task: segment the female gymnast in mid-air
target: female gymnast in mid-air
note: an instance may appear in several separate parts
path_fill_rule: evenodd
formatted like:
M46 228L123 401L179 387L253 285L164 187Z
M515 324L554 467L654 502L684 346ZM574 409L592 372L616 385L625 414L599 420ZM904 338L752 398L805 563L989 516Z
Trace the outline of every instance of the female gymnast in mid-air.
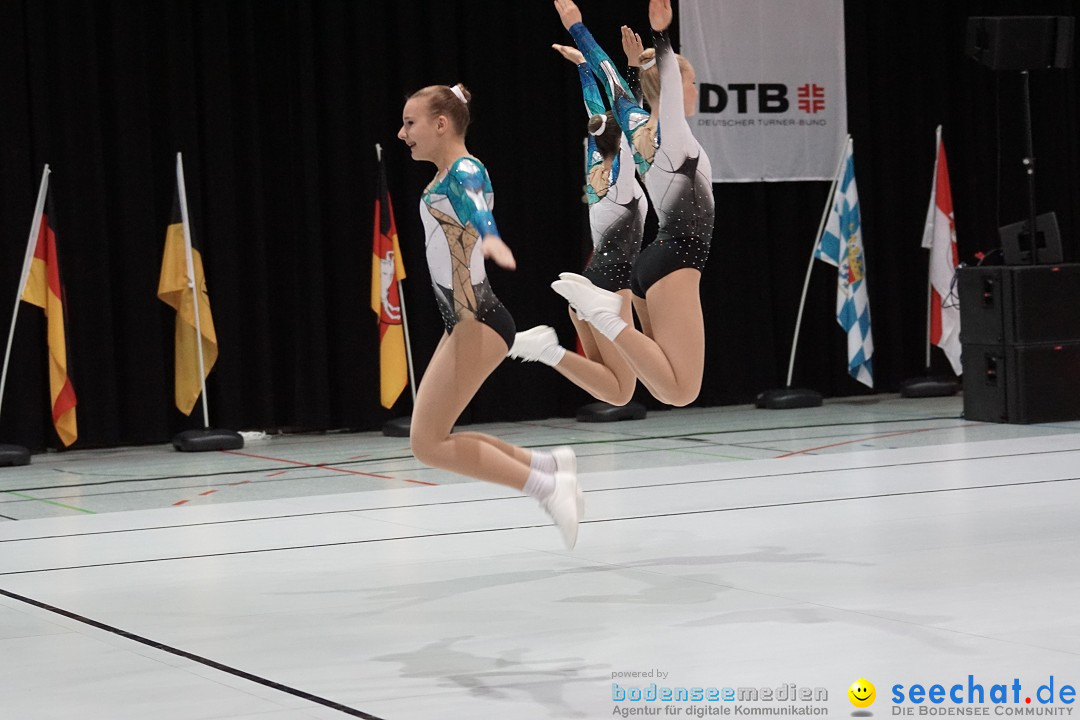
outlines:
M424 191L420 205L425 232L427 260L445 331L419 386L411 420L410 439L413 452L422 463L518 489L538 499L559 528L567 548L575 545L584 504L576 475L576 460L570 448L558 448L552 452L530 451L485 434L453 431L453 426L483 382L505 358L515 336L514 320L493 292L484 267L485 257L510 270L516 266L513 254L500 237L492 214L493 190L484 165L466 149L465 134L470 120L469 91L460 84L428 86L410 95L404 107L398 137L409 147L414 160L432 162L438 171Z

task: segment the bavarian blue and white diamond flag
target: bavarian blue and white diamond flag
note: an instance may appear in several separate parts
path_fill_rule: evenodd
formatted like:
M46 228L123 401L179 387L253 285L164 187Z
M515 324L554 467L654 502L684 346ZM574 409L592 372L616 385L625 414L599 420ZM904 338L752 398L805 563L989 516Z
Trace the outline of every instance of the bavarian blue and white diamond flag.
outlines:
M847 334L848 367L850 376L873 388L872 363L873 346L869 302L865 274L865 265L858 198L855 177L852 140L848 139L840 179L833 195L826 225L813 256L838 268L837 300L836 305L837 321Z

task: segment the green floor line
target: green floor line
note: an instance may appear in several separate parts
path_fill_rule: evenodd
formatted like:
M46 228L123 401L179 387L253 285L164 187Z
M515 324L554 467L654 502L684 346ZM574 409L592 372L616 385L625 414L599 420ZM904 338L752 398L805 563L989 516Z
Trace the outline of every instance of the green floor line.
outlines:
M14 491L3 491L4 493L16 496L28 500L44 503L63 508L89 514L98 514L94 511L93 511L45 499L35 497Z

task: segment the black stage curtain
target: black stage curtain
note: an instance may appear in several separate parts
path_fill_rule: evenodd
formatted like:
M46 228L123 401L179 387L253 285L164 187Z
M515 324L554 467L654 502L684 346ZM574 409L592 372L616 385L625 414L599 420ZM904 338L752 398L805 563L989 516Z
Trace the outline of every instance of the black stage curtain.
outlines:
M68 340L80 431L79 448L155 443L202 422L200 409L186 419L172 406L172 313L155 295L174 186L175 152L184 152L193 228L201 243L221 355L208 383L212 425L237 429L298 430L373 429L391 415L378 405L377 320L368 307L376 142L383 145L408 278L405 291L417 371L422 372L442 332L426 270L417 202L434 168L412 162L396 138L404 95L426 84L465 82L475 94L469 148L487 163L496 188L496 218L520 265L515 273L491 270L496 291L522 327L553 323L567 346L574 341L564 302L547 287L559 270L579 268L584 256L581 156L584 119L576 74L548 46L569 40L549 2L267 0L5 0L0 7L0 299L13 300L42 165L49 162L68 302ZM846 2L849 127L854 137L875 345L876 390L887 391L923 370L927 253L919 247L931 180L934 126L944 124L962 258L998 248L996 227L1025 217L1019 75L983 69L963 55L965 19L972 15L1041 14L1076 15L1076 3L1062 0L877 3ZM699 406L749 403L759 391L783 385L801 286L827 191L827 182L717 185L717 227L702 291L707 329L707 368ZM1080 162L1076 70L1033 73L1032 89L1039 209L1058 213L1068 261L1078 260ZM1 418L0 439L41 450L58 444L49 419L43 313L29 305L21 309ZM587 397L547 367L507 362L493 375L466 413L465 422L569 416ZM843 334L834 319L835 270L819 263L812 276L794 382L836 397L869 392L847 376ZM647 30L647 2L582 0L586 21L616 58L620 23ZM408 412L408 390L393 413ZM948 366L935 350L937 370Z

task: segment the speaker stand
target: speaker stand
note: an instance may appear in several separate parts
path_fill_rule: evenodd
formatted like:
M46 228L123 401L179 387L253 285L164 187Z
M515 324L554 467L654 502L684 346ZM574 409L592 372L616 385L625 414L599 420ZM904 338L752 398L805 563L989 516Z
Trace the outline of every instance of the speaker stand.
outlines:
M1032 265L1039 265L1037 234L1036 200L1035 191L1035 165L1030 98L1029 70L1024 70L1020 72L1021 78L1024 128L1025 156L1021 162L1025 166L1027 178L1028 224L1028 239L1030 246Z

